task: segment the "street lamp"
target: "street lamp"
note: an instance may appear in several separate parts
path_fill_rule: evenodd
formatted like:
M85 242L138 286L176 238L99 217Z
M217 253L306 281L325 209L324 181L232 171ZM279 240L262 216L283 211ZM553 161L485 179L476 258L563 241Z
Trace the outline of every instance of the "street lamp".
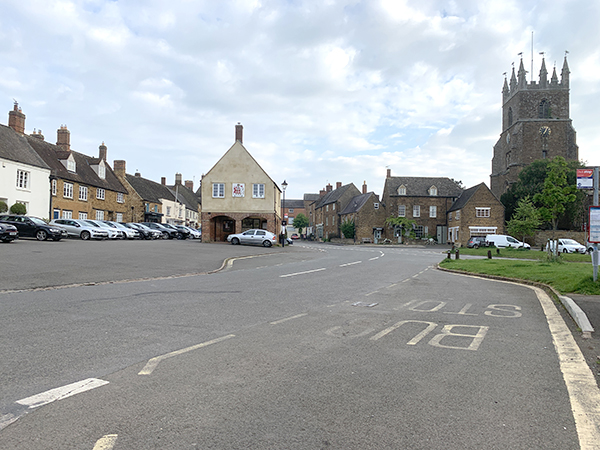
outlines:
M282 182L283 197L282 210L283 210L282 219L282 240L281 238L282 247L285 247L285 228L287 224L286 220L285 219L285 192L288 185L286 181L284 180L283 184Z

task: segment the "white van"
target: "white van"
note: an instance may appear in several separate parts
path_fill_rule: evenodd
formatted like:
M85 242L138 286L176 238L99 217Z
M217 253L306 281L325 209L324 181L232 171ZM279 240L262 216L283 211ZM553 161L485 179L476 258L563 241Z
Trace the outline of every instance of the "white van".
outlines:
M499 235L493 234L495 235L487 235L486 239L490 244L498 248L508 248L506 247L519 248L530 249L530 245L526 243L518 241L518 240L510 236L506 235Z

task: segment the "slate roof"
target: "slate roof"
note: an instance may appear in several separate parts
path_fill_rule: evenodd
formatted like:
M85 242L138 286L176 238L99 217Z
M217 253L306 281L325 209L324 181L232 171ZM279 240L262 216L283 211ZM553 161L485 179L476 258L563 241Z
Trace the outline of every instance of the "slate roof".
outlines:
M143 200L154 203L160 203L161 199L165 199L175 201L175 194L165 185L134 175L126 174L126 180Z
M27 139L25 136L21 135L8 126L0 125L0 158L32 166L47 169L51 169L45 162L35 151L29 144Z
M360 211L360 210L365 204L372 195L375 195L374 192L370 192L358 195L352 198L340 214L341 215L356 213Z
M39 138L30 136L26 136L28 143L51 169L54 176L61 179L89 186L97 187L121 193L128 194L127 190L118 179L110 166L106 163L106 172L105 179L101 179L91 166L99 163L99 159L82 154L75 151L67 151L56 145L47 142ZM60 160L68 158L71 153L73 155L76 165L76 172L69 172Z
M316 204L314 209L318 209L324 207L325 205L335 203L350 187L355 186L351 183L326 193Z
M179 183L178 187L175 185L167 186L175 198L180 202L186 206L186 208L194 211L198 211L199 207L199 203L198 198L194 192L183 185Z
M304 200L292 199L285 199L285 206L282 198L281 203L282 203L282 207L287 208L294 208L303 209L304 207Z
M451 212L453 211L462 209L468 202L471 198L479 189L479 188L483 186L487 188L484 182L474 186L470 188L465 190L461 195L452 205L447 212Z
M430 187L435 186L438 190L438 197L460 197L462 190L458 184L449 178L445 177L387 177L385 183L390 196L398 196L397 191L400 186L404 185L406 189L406 197L426 196L430 196L428 192Z
M311 203L319 200L320 196L319 194L307 193L305 193L303 197L303 200L306 201L311 202Z

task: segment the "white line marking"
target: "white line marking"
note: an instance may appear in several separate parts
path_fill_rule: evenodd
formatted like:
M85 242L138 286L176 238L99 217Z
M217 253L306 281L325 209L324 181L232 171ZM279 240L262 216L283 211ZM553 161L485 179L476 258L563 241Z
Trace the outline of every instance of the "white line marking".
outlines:
M36 408L50 403L59 400L108 384L110 382L98 379L91 378L84 380L57 388L20 400L15 402L21 405L26 406L30 409Z
M281 319L270 323L272 325L280 324L281 323L308 315L308 313L304 313L300 314L286 318Z
M381 257L377 256L379 257L374 257L369 259L369 261L371 261L379 259Z
M362 261L355 261L357 262L348 263L340 265L339 267L343 267L353 265L362 263Z
M186 348L179 350L163 355L150 359L144 367L137 375L150 375L161 361L176 356L178 356L184 353L208 346L209 345L216 343L235 337L235 335L231 334L218 338Z
M104 436L96 442L96 443L93 448L93 450L111 450L114 446L116 443L118 435L116 434L110 434Z
M280 278L287 277L291 277L293 276L305 274L317 272L326 270L326 268L322 268L318 269L301 272L293 273L292 274L280 275Z

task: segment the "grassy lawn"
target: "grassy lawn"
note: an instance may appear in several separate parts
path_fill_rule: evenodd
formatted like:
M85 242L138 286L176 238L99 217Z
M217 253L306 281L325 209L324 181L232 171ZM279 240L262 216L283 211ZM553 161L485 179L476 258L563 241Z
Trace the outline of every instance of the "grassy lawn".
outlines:
M504 249L490 248L471 249L464 247L460 249L460 255L470 255L486 257L489 249L492 253L492 257L497 257L527 259L531 259L545 261L547 258L547 253L545 251L535 250L525 250L508 248ZM591 256L588 254L568 253L560 255L563 261L572 262L584 262L591 263ZM496 254L499 249L500 255Z
M545 260L525 260L489 259L485 258L479 259L444 259L439 265L444 268L461 270L473 273L485 274L541 282L552 286L561 293L575 293L587 295L600 295L600 282L593 283L593 268L590 255L582 255L570 254L560 262L549 262ZM531 251L509 250L501 249L501 257L514 258L513 254L531 254L530 258L536 255L546 255L540 251ZM587 264L568 262L572 258L587 258ZM472 250L479 254L487 256L487 249ZM469 254L461 249L461 255ZM496 256L495 249L492 249L493 257Z

